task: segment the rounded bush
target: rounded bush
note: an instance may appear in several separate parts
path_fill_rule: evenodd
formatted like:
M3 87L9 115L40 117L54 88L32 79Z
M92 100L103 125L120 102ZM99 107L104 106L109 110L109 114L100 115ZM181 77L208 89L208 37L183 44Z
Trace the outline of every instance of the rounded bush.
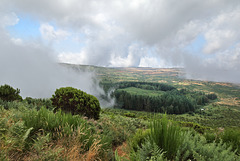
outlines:
M55 92L55 95L52 95L51 101L52 101L53 106L55 106L57 111L57 109L61 109L62 111L69 112L73 114L81 114L86 116L89 118L99 119L100 109L101 111L100 104L97 98L78 89L70 87L63 87L59 89L58 88Z
M11 101L18 100L22 100L22 97L18 94L20 93L20 89L15 89L12 87L6 84L1 86L0 87L0 99L4 100L5 101Z

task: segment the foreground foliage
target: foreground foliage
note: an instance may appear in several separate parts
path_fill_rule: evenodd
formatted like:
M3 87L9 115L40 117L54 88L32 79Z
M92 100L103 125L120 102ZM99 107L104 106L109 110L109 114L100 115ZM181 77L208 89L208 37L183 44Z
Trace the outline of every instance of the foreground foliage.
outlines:
M193 131L189 130L184 130L177 125L177 124L173 122L168 120L165 114L161 120L154 118L150 125L150 131L146 136L146 133L138 133L133 137L131 145L136 145L137 142L137 149L136 146L132 146L133 148L131 152L131 160L142 160L140 161L149 160L175 160L179 161L184 160L192 160L203 161L207 160L220 161L236 161L240 159L236 154L237 149L235 150L232 149L232 146L230 146L222 140L220 138L220 142L212 142L208 143L205 137Z
M222 132L206 129L204 131L201 125L194 123L179 123L168 119L169 115L162 115L158 114L148 116L147 120L143 117L138 117L142 112L137 112L132 115L133 111L123 111L123 114L117 112L120 110L103 110L98 120L87 119L80 115L73 115L70 113L65 113L60 110L54 113L52 109L45 108L50 102L46 100L35 100L29 99L32 101L12 102L0 101L0 160L115 160L132 160L141 161L150 160L154 161L169 160L202 160L235 161L239 160L239 153L237 152L239 144L239 133L238 129L227 128ZM126 151L118 151L122 144L127 144Z

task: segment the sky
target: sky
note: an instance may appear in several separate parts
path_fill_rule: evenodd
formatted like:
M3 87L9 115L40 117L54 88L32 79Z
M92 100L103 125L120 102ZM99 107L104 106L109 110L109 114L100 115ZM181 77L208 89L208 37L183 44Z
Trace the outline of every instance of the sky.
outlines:
M27 78L34 74L40 77L48 77L58 73L58 69L53 68L51 62L60 62L76 64L93 65L108 67L149 67L166 68L179 67L184 68L186 74L186 78L214 81L240 83L240 0L234 0L130 0L45 0L37 1L33 0L0 0L0 59L1 75L5 74L5 78L3 82L11 81L16 82L20 76ZM46 76L39 74L40 70L42 74L48 71ZM7 76L6 71L15 76ZM25 74L24 70L28 70L29 75ZM22 80L24 83L29 81Z

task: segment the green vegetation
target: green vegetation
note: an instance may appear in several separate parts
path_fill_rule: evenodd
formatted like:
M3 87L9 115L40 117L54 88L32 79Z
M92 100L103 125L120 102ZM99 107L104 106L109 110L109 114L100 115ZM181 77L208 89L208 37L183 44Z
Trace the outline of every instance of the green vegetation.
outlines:
M115 92L111 95L116 97L118 108L100 109L99 103L96 98L81 91L70 87L57 89L55 93L51 99L29 98L8 100L0 98L0 160L93 160L108 160L127 161L125 160L142 161L149 160L154 161L171 160L182 161L189 160L200 161L204 160L231 161L236 161L240 160L240 90L239 86L228 83L223 83L189 80L185 80L177 77L181 71L180 69L122 68L102 68L87 66L83 66L84 70L95 70L101 80L101 84L106 91L115 87ZM99 107L92 111L88 109L92 107ZM20 90L16 89L17 93L19 95ZM87 118L88 111L91 111ZM98 111L95 115L93 111ZM90 106L93 102L94 106Z
M10 86L5 84L5 85L0 86L0 99L7 101L22 100L22 97L19 95L20 91L19 89L14 89L14 88Z
M166 152L166 157L169 159L173 159L176 152L179 147L182 143L183 134L179 126L174 124L174 122L172 122L170 123L167 119L165 114L161 120L154 118L150 125L151 132L149 137L152 144L156 144L159 148Z
M152 96L159 96L165 93L161 91L149 90L144 89L133 87L128 87L123 89L118 89L118 92L126 91L128 93L132 95L136 95L149 96L149 95Z
M155 117L150 123L150 133L136 133L132 140L132 144L130 145L134 145L131 154L131 160L192 160L205 160L226 161L224 160L234 161L239 159L239 156L236 155L236 150L222 141L221 139L219 143L213 142L208 143L205 137L197 133L190 130L184 130L178 126L175 122L167 120L166 115L163 115L163 119L159 120Z
M99 100L98 102L97 98L82 91L78 89L70 87L65 87L63 88L57 89L51 99L53 106L55 106L57 111L57 109L59 109L63 110L63 111L72 113L73 114L81 114L86 116L89 118L99 119L100 107Z
M47 102L43 101L40 108L37 104L33 106L25 101L21 102L9 102L5 105L3 100L0 106L0 152L1 160L96 160L110 160L116 157L120 160L185 160L189 159L194 160L205 160L209 158L212 160L238 160L239 158L236 152L239 140L239 130L230 128L221 133L210 128L205 128L200 125L188 123L180 123L168 120L166 115L146 113L151 115L145 118L141 118L139 114L143 114L143 112L138 112L133 116L134 111L129 111L123 110L121 111L113 109L105 110L101 114L99 120L88 120L79 115L74 115L60 111L55 113L51 110L46 108ZM121 153L117 150L127 142L126 151ZM196 129L196 132L191 131Z
M189 112L193 112L197 109L201 108L201 106L208 104L208 103L217 99L217 95L214 93L207 94L207 95L203 92L192 91L184 89L178 90L173 86L161 83L156 83L134 82L122 82L114 84L116 89L113 94L115 97L117 102L116 107L121 108L132 110L146 111L153 112L158 112L172 114L181 114Z

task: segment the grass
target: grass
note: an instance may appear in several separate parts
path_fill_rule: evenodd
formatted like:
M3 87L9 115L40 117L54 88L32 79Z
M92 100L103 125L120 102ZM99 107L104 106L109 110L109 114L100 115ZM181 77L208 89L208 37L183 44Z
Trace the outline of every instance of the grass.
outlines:
M158 82L168 83L179 89L184 88L196 91L203 91L207 93L213 92L217 94L219 99L203 107L204 110L182 115L168 115L168 121L163 114L124 110L122 109L103 109L98 121L85 119L81 116L74 116L61 112L53 113L51 109L45 109L47 101L37 100L30 100L23 102L5 102L0 100L0 160L115 160L147 160L166 160L166 158L174 160L215 160L219 161L224 160L239 160L239 150L240 106L239 102L240 98L240 93L239 86L228 83L221 83L191 80L186 80L176 76L182 71L177 69L162 70L164 69L112 68L108 69L102 68L95 69L94 67L90 70L96 70L99 77L104 81L108 82L133 81ZM161 93L145 90L132 88L122 90L128 90L143 94L152 95ZM120 156L120 152L114 150L123 146L133 150L124 151L124 157Z
M28 108L27 104L19 102L14 102L7 105L8 109L6 109L0 104L0 160L90 160L110 160L115 158L122 160L134 160L132 157L138 160L144 160L148 159L157 160L175 159L178 153L184 153L178 149L192 147L187 151L191 152L187 157L189 158L202 156L206 157L210 157L215 153L214 148L219 152L219 156L225 155L232 159L236 157L235 153L227 147L231 145L236 148L234 143L238 140L238 132L227 131L222 135L218 135L223 141L221 144L213 143L210 138L208 142L199 142L190 134L188 139L192 139L192 142L182 142L186 136L181 132L190 130L193 127L184 128L179 126L175 123L167 119L166 115L132 111L126 111L135 114L135 118L131 117L125 116L126 110L108 109L103 110L98 121L94 120L87 120L81 116L74 116L60 112L54 113L44 107ZM130 150L122 152L119 148L123 146L130 149L134 147L134 154L130 154ZM204 152L209 148L213 149L208 153ZM194 134L202 138L205 137L201 134ZM141 116L143 115L149 116L146 119ZM114 154L115 149L119 152ZM174 115L168 115L170 118ZM215 132L209 131L210 134Z

